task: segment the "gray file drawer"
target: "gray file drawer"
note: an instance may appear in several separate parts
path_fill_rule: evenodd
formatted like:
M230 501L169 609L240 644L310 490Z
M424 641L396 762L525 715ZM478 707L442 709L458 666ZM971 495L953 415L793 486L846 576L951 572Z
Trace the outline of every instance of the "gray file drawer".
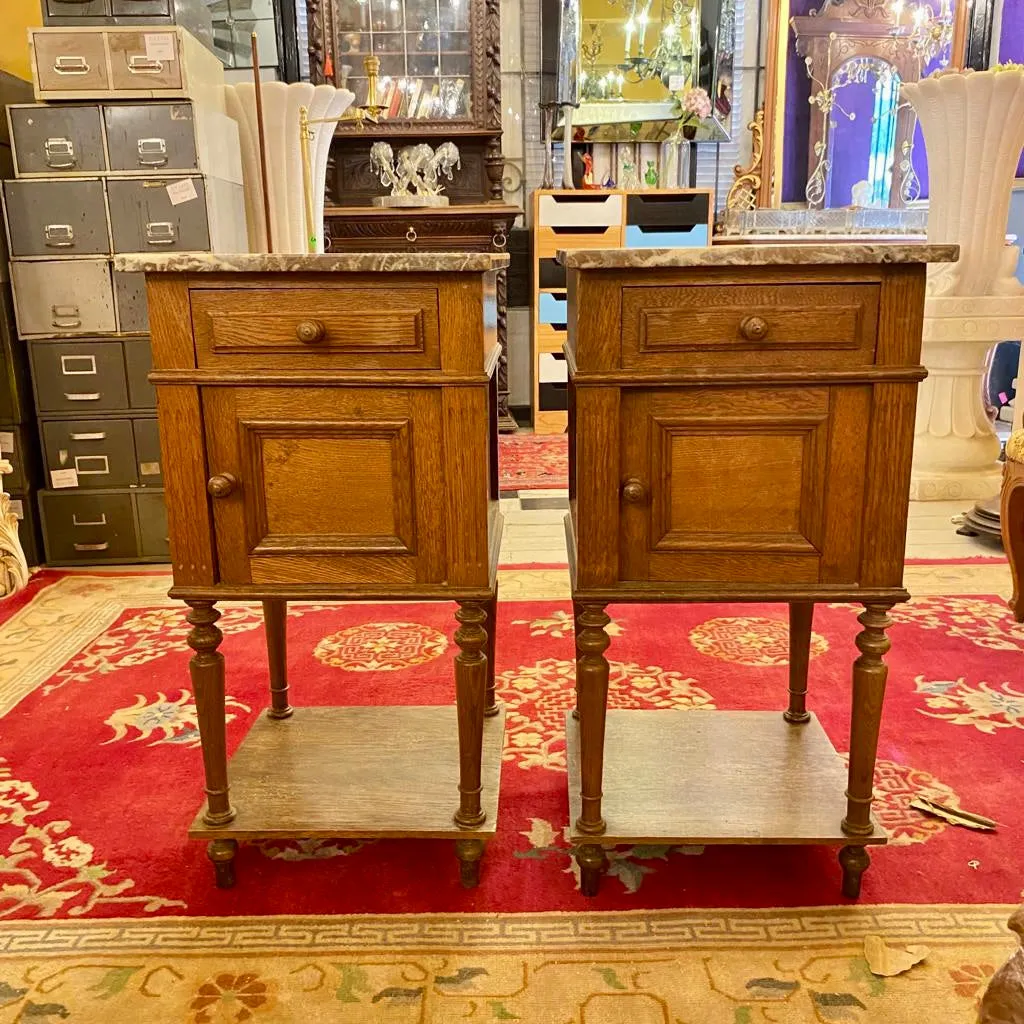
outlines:
M111 89L110 71L103 32L99 30L92 32L72 31L31 31L33 72L37 98L47 93L65 94L60 98L94 98L97 93Z
M39 496L47 561L51 563L77 563L113 562L136 559L138 552L132 494L128 492L93 494L42 491Z
M107 334L116 332L113 296L109 262L105 259L25 262L13 262L11 266L18 329L21 336L86 335Z
M157 419L136 419L134 423L135 446L138 480L141 487L163 487L161 456Z
M169 560L170 556L167 517L164 494L162 491L154 492L136 493L135 498L138 517L139 552L142 557Z
M103 184L99 179L74 180L18 180L4 182L10 252L13 257L90 255L109 254L110 248Z
M174 205L167 191L168 181L156 179L109 179L108 184L111 228L115 253L186 251L209 251L210 244L204 183L202 177L190 177L198 198Z
M34 446L25 426L0 426L0 456L10 461L14 471L4 476L3 481L4 490L9 492L20 491L35 483L38 470L33 450ZM27 462L31 459L32 463Z
M113 282L118 328L123 333L148 333L148 310L145 286L145 274L140 272L113 271Z
M96 411L123 410L129 407L128 388L122 343L116 340L90 340L81 342L60 342L38 341L30 343L31 356L38 408L41 413L63 412L90 413Z
M111 13L115 18L122 17L135 17L139 18L160 17L167 17L170 13L170 0L110 0L111 6Z
M42 547L40 541L35 495L30 491L10 494L10 507L17 520L19 539L29 567L42 565Z
M154 386L147 380L152 368L150 342L148 338L142 339L126 339L124 343L125 359L127 371L129 401L132 408L156 408L156 395Z
M171 171L198 171L198 164L192 106L188 103L157 103L145 105L127 105L105 106L103 112L106 128L110 167L111 171L145 171L149 173Z
M48 24L50 18L67 19L76 19L90 17L100 18L110 15L109 0L45 0L43 5L44 13Z
M42 422L43 449L49 484L54 489L65 489L57 484L64 483L63 474L55 478L54 473L71 470L77 472L77 485L79 489L106 488L132 486L138 483L132 422L128 420L54 420ZM69 482L69 489L74 489L73 479Z
M17 176L70 174L86 172L101 172L106 170L99 106L87 105L38 104L29 106L11 106L8 110Z

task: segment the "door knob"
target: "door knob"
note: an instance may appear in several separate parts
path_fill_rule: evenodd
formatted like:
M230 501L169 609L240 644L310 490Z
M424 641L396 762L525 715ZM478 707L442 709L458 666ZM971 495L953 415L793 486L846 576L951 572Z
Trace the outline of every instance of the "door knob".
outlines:
M208 493L215 498L224 498L230 495L233 491L237 483L237 479L230 473L216 474L209 479L207 486Z
M324 339L326 335L326 326L322 321L316 320L303 320L296 326L296 335L299 341L306 344L318 343Z
M642 503L646 498L647 491L643 483L638 478L629 478L622 487L622 495L624 500L629 503L636 504Z
M769 332L769 326L766 320L759 316L747 316L741 322L739 328L741 334L746 340L757 341L764 339Z

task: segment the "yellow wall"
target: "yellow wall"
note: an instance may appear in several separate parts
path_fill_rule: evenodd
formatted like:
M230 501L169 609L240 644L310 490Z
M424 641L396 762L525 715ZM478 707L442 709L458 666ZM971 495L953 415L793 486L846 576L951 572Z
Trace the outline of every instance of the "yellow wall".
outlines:
M0 0L0 69L27 80L31 78L26 28L41 25L40 0Z

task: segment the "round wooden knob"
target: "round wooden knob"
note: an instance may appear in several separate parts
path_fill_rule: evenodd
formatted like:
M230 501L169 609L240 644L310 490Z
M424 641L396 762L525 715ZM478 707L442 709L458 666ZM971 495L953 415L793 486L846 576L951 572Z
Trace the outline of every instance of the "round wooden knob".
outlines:
M317 343L323 340L326 335L326 326L322 321L316 320L304 320L299 323L296 328L296 335L299 341L306 344L310 344Z
M209 494L216 498L224 498L230 495L233 491L237 483L236 479L231 473L213 475L208 481L207 488Z
M633 504L638 504L644 501L646 497L646 489L643 483L637 478L630 478L625 483L622 490L623 499L627 502Z
M742 336L748 340L757 341L764 339L769 331L769 326L766 320L758 316L748 316L740 324L740 332Z

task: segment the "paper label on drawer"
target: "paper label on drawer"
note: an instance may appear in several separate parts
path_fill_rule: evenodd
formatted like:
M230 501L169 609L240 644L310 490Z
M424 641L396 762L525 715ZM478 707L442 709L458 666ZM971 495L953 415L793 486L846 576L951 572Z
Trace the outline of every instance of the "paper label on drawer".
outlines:
M668 85L669 91L674 92L682 91L685 87L686 81L686 76L679 74L670 75Z
M140 462L139 467L140 475L160 475L161 471L160 464L159 462Z
M78 473L77 469L69 469L51 470L50 475L52 489L74 488L79 486Z
M14 453L14 432L0 432L0 453Z
M171 33L162 33L158 34L145 34L145 49L147 59L157 61L176 61L176 36Z
M9 505L11 511L15 516L17 520L23 520L24 516L23 503L21 499L11 499Z
M172 205L176 206L197 199L198 195L193 180L190 178L171 183L166 186L166 191Z

